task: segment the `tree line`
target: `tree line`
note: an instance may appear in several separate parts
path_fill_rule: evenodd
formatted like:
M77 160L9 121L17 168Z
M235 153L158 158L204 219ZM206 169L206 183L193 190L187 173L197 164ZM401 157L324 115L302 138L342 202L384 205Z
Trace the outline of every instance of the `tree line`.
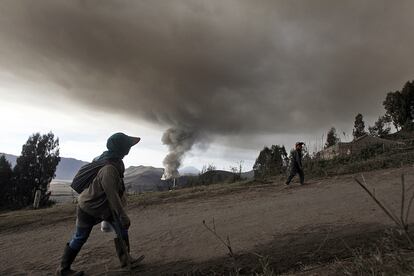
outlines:
M376 122L366 130L365 122L361 113L357 114L354 121L354 126L352 134L355 140L367 134L377 137L383 138L390 134L391 130L391 123L398 130L406 130L410 131L414 129L414 81L409 81L403 87L401 91L389 92L383 102L385 114L379 116ZM253 167L255 178L259 179L263 179L268 176L278 175L286 172L289 162L289 158L284 146L273 145L270 147L265 147L259 154ZM335 127L331 127L328 131L324 148L327 148L337 144L341 141ZM305 158L311 158L304 153Z
M59 152L59 139L55 138L54 134L51 132L43 135L36 133L30 136L26 143L22 147L21 155L16 159L16 164L13 168L11 164L6 158L4 154L0 156L0 208L16 209L25 207L33 204L36 191L40 190L40 206L44 206L50 204L48 188L49 184L55 176L56 167L60 161Z
M414 81L408 81L400 91L391 92L387 93L385 100L382 102L385 110L385 114L379 117L373 126L368 126L368 133L365 129L365 123L363 119L363 115L359 113L355 118L354 124L353 135L354 140L367 134L370 134L371 136L383 138L390 134L391 130L391 123L397 131L404 130L413 130L414 114ZM332 146L341 141L334 127L332 127L328 132L325 148Z

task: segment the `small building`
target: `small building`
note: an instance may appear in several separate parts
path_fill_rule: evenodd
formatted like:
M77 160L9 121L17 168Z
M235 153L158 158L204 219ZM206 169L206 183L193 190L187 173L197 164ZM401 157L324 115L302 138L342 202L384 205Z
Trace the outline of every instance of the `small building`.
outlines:
M372 136L366 134L356 139L351 142L340 142L319 152L318 151L318 156L323 159L327 160L332 159L339 156L345 156L353 154L359 154L363 150L370 146L375 145L382 145L384 149L399 148L404 147L405 143L381 138Z

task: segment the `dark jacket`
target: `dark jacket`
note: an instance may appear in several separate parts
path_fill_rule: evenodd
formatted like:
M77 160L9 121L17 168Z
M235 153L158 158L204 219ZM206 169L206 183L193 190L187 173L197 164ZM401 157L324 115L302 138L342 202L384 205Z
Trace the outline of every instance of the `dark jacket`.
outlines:
M303 170L302 163L302 151L294 150L291 153L291 165L292 169L300 170L301 171Z
M81 209L88 214L96 218L103 220L108 220L111 216L111 208L118 215L123 225L129 225L130 221L125 209L126 205L126 201L125 192L122 180L116 167L111 164L107 164L100 170L90 186L81 193L78 199L78 204ZM78 226L83 227L82 222L78 220Z

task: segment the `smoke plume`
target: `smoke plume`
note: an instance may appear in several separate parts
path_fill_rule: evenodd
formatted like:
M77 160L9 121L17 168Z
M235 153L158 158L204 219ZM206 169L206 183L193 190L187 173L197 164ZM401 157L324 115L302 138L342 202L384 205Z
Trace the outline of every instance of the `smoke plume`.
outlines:
M169 147L169 153L165 158L163 162L165 169L163 177L165 179L173 178L179 176L178 168L180 167L183 158L186 152L190 151L194 144L197 140L197 133L193 130L184 129L178 128L170 128L165 131L162 137L162 142Z

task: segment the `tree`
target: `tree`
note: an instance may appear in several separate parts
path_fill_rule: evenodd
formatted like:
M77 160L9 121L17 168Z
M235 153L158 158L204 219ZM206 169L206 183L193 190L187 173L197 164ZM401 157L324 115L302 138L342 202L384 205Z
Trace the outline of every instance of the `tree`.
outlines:
M51 132L45 135L38 133L33 134L22 148L21 156L18 157L16 161L15 171L17 183L16 190L16 194L18 202L21 206L26 206L32 204L36 190L41 190L41 205L44 205L48 201L47 192L48 186L55 175L56 168L60 160L59 153L59 139L54 137L54 134Z
M264 179L269 176L277 175L283 173L286 168L288 160L287 154L286 150L284 146L272 145L271 148L266 147L260 152L258 157L253 167L255 178L260 179Z
M355 118L353 134L354 138L354 140L365 135L366 134L365 129L365 124L363 120L363 115L359 113Z
M13 172L11 164L6 159L5 155L1 155L0 158L0 207L4 207L9 205L12 203L13 185Z
M338 136L334 127L333 127L328 131L327 135L327 139L325 144L325 148L327 148L331 146L336 145L339 141L340 143L340 138Z
M203 165L203 166L199 174L200 175L204 174L205 173L210 171L214 171L216 170L216 166L213 164L209 164L207 165Z
M230 166L230 171L232 172L233 176L232 182L235 182L240 180L241 178L239 172L239 170L237 166Z
M386 97L383 103L384 107L386 111L386 115L390 117L394 126L395 126L397 130L408 127L412 127L413 122L414 118L414 81L410 82L408 81L404 86L401 91L389 92Z
M385 115L384 116L380 116L376 122L375 121L374 126L368 128L369 130L370 135L377 137L383 137L389 134L391 130L390 123L391 123L391 119L389 116Z
M238 181L242 179L242 172L244 160L240 160L237 164L236 166L230 166L230 170L233 174L233 182L234 182Z

